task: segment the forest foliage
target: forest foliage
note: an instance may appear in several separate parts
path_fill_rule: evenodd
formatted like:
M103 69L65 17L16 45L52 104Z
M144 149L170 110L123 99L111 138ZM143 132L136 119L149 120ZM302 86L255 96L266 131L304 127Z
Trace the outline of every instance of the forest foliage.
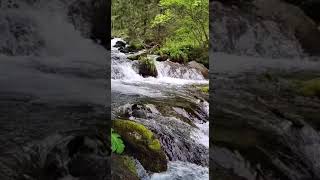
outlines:
M153 52L163 56L169 56L171 60L179 62L187 62L193 60L200 62L207 66L208 66L209 30L209 0L113 0L112 5L112 36L121 37L130 42L130 44L136 47L142 47L152 49Z

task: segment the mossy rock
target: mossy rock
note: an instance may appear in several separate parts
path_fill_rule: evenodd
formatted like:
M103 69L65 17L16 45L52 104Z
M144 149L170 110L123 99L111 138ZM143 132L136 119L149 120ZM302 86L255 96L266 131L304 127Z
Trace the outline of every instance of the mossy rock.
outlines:
M299 82L298 85L298 89L301 94L305 96L315 96L320 97L320 78L315 78L317 79L312 79L307 81Z
M154 134L143 125L129 120L113 120L113 127L121 136L126 146L125 153L129 154L133 156L138 159L146 170L154 172L162 172L167 170L167 160L164 152L161 148L160 142L154 135Z
M135 163L133 158L128 156L123 156L114 154L113 153L111 157L112 161L112 172L111 170L112 179L127 180L139 180L139 178L137 172Z
M158 76L158 72L157 71L156 66L153 60L146 57L140 57L139 62L139 74L143 76L144 77L150 77L148 76L156 77Z

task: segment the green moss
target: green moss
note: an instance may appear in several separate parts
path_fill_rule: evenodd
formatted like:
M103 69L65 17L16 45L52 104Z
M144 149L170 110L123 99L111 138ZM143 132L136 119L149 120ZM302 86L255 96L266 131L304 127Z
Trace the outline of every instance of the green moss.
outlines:
M129 156L118 155L112 154L111 159L112 157L112 179L128 179L137 180L139 179L137 171L135 162L133 158Z
M161 145L159 141L150 130L143 125L139 123L133 121L127 120L113 120L113 127L121 136L126 145L125 153L133 156L139 160L145 169L154 172L161 172L167 170L167 162L165 154L161 147Z
M298 84L298 88L299 92L305 96L316 96L320 97L320 78L315 78L317 79L313 79L306 81L302 81L304 82L296 83Z
M157 151L161 150L161 145L159 141L160 140L155 139L157 140L154 140L150 143L149 143L148 147L152 150Z
M123 130L125 129L129 131L134 129L135 132L139 134L135 134L136 137L146 140L147 143L149 148L152 150L158 151L161 150L161 146L159 140L154 138L154 137L153 133L144 126L145 125L139 124L133 121L122 120L118 120L113 124L117 127L122 129Z
M123 164L127 167L129 171L135 174L137 173L136 171L136 167L135 163L131 157L126 156L122 156Z
M201 88L200 86L200 91L204 93L209 93L209 86L202 86Z
M149 130L143 125L135 122L134 121L124 120L118 120L114 122L115 129L116 128L121 128L122 132L124 130L129 130L127 131L133 130L141 135L143 136L141 137L148 139L146 140L151 141L153 137L153 133Z

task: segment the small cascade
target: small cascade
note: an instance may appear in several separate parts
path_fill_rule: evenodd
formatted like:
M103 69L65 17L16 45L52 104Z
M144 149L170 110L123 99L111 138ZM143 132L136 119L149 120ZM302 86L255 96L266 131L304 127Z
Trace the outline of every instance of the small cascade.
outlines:
M123 53L119 51L117 47L114 47L117 42L121 42L126 43L120 38L114 38L111 42L112 49L111 52L112 66L112 70L111 75L112 79L130 81L138 81L151 82L158 82L177 83L181 81L186 83L189 80L194 82L197 81L207 82L203 76L200 71L190 67L187 65L183 65L178 63L170 62L172 61L159 62L155 60L157 56L153 55L150 55L149 58L153 58L158 74L157 78L143 78L138 72L138 68L139 64L137 60L133 61L128 59L128 55Z
M164 61L166 62L155 62L158 73L158 78L174 78L192 80L204 80L202 73L193 68L187 67L189 66L182 65L178 63L174 63L169 61Z

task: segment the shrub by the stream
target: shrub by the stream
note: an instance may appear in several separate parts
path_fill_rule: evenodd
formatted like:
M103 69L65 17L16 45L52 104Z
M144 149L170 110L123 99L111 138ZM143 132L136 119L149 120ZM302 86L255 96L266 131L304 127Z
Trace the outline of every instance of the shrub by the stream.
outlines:
M164 45L156 51L161 57L164 56L168 56L171 61L176 62L182 63L186 63L190 61L196 61L204 65L208 68L209 67L209 63L208 50L206 47L199 47L201 46L195 44L193 39L180 38L176 40L170 40L166 41Z
M147 3L144 1L137 0L133 2L129 2L125 0L116 0L112 5L112 22L114 22L112 28L112 34L115 36L125 38L126 42L130 42L128 47L132 46L131 52L134 49L139 49L143 46L147 48L152 52L156 51L161 55L168 56L173 61L183 63L191 61L196 61L203 64L208 68L209 28L209 1L196 1L170 0L150 1ZM128 16L123 16L124 12Z

